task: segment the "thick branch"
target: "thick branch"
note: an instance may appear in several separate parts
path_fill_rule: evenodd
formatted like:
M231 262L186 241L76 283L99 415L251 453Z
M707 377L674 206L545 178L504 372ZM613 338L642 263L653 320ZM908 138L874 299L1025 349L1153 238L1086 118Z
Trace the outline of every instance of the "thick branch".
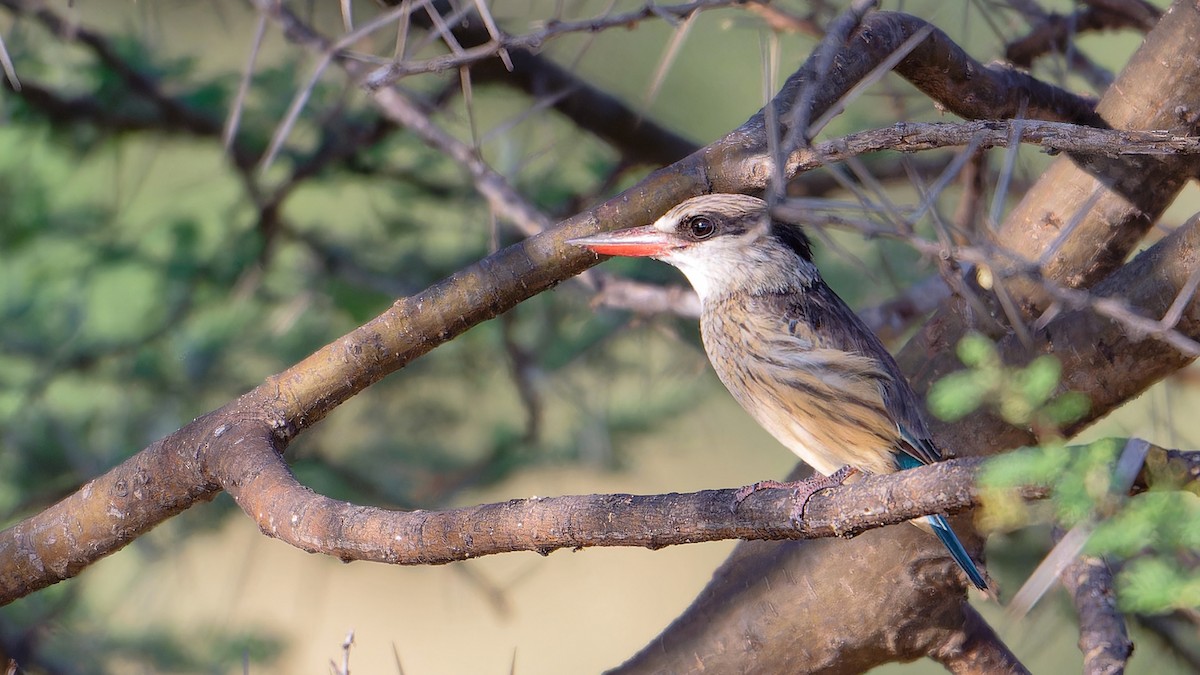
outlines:
M895 68L897 72L940 105L961 116L969 119L1022 118L1063 121L1100 127L1107 126L1105 119L1094 109L1095 101L1038 80L1025 73L997 64L983 65L973 59L941 31L935 31ZM924 22L906 15L898 14L885 25L902 27L904 34L911 35L921 28ZM867 40L878 39L878 32L869 28L863 32Z
M806 539L848 536L936 511L954 512L980 503L973 479L981 464L972 459L868 480L819 493L807 504L803 521L794 527L789 521L790 493L786 490L767 491L746 501L736 513L731 510L735 489L664 495L593 495L524 499L435 512L398 512L340 502L315 494L298 484L279 462L229 491L245 511L255 514L263 531L305 550L327 554L346 560L368 560L397 564L438 564L512 551L533 551L546 554L558 549L597 546L641 546L655 549L670 545L729 539ZM1044 497L1045 489L1031 487L1024 496Z
M949 672L962 675L993 675L999 673L1025 674L1029 672L973 607L965 604L962 608L963 623L960 631L950 639L944 640L936 651L930 654L930 658L942 664Z

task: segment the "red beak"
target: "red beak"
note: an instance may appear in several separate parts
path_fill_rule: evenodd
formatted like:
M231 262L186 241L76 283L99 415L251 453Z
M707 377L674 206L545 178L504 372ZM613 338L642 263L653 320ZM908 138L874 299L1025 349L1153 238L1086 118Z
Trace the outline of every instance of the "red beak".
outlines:
M630 228L568 240L568 243L586 248L597 254L636 257L657 257L672 250L683 248L687 244L679 239L652 226Z

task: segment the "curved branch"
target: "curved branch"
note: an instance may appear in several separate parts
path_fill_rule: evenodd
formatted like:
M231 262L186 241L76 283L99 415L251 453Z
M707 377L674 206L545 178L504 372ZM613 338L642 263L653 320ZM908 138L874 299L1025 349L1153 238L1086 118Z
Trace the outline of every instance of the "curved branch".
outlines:
M659 548L671 545L730 539L748 540L846 538L931 513L955 513L981 504L976 478L985 461L979 458L959 459L885 476L875 476L815 494L806 504L802 522L791 522L792 497L789 490L762 490L732 510L736 488L649 496L610 494L521 499L439 511L399 511L350 504L319 495L298 483L267 443L247 443L241 452L220 454L214 470L240 507L254 518L263 532L304 550L334 556L344 561L365 560L403 565L438 564L502 553L530 551L546 554L559 549L610 546ZM1151 446L1156 479L1180 485L1194 480L1200 468L1200 452L1178 453ZM1024 499L1041 499L1049 494L1048 486L1026 486L1017 492Z
M1095 100L1077 95L1001 64L983 65L971 57L942 31L935 29L915 49L896 66L895 71L947 110L969 119L1023 118L1070 122L1098 127L1108 126L1103 116L1097 113ZM882 38L886 44L898 38L907 39L930 24L906 14L880 12L868 18L857 40L870 43Z
M816 494L806 506L802 523L790 522L791 496L788 490L765 490L746 501L736 513L731 510L736 489L708 490L693 493L639 496L622 494L521 499L441 511L400 512L337 501L314 493L296 482L282 462L268 462L264 456L259 462L264 468L245 479L228 490L242 508L256 519L263 532L309 552L323 553L346 561L365 560L404 565L440 564L500 553L534 551L544 555L559 549L599 546L635 546L655 549L671 545L730 539L809 539L851 536L933 512L954 513L981 503L974 484L981 462L974 460L948 462L915 471L876 477ZM1048 492L1045 488L1031 487L1021 491L1025 498L1041 498ZM255 446L259 454L270 450Z

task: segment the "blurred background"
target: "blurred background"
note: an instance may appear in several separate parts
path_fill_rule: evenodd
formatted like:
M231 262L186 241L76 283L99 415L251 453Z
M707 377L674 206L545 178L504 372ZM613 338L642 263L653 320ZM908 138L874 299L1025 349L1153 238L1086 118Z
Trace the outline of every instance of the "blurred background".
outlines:
M256 165L318 61L267 23L231 152L220 140L260 21L252 5L230 0L142 3L107 0L39 3L0 0L0 36L25 87L0 89L0 519L7 526L51 503L155 440L235 397L414 292L524 235L494 218L461 167L408 132L382 127L366 97L335 66L322 74L270 168ZM596 672L616 665L646 644L690 603L734 544L508 555L437 567L400 568L315 557L265 537L224 496L184 513L73 579L0 609L0 643L34 673L327 672L351 630L350 670L415 674ZM787 474L795 459L744 415L709 371L692 318L595 307L585 286L566 283L450 342L351 400L288 448L293 467L304 484L336 498L399 508L438 508L532 496L614 492L653 493L735 486ZM706 11L685 22L648 19L625 28L568 35L550 42L542 54L696 144L708 144L746 120L812 50L814 36L775 29L762 12L730 7ZM554 220L570 215L632 184L655 167L634 165L537 99L490 78L467 80L456 70L404 79L400 86ZM831 231L818 233L818 261L831 285L855 308L875 306L938 269L902 243ZM1137 435L1167 447L1197 448L1197 370L1184 370L1089 431L1089 437ZM980 607L1034 673L1079 670L1073 610L1058 591L1017 623L992 602ZM985 63L1029 27L1022 16L995 2L885 2L933 22ZM941 115L924 97L890 75L826 129L823 137ZM511 34L534 32L549 21L601 17L642 7L636 2L496 0L489 11ZM1048 527L995 534L989 545L989 569L1011 593L1049 546ZM1190 672L1185 646L1198 636L1138 632L1131 672ZM1132 30L1083 36L1077 44L1097 66L1117 72L1142 38ZM344 15L335 3L295 3L296 13L330 37L344 33ZM613 260L603 270L654 284L682 281L665 264ZM1036 74L1078 92L1097 93L1058 56L1039 59ZM794 1L771 6L823 26L843 3ZM1018 154L1009 189L1018 195L1049 160L1032 149ZM352 45L365 59L390 57L398 36L392 26ZM448 48L413 28L410 54L431 57ZM1193 185L1155 237L1198 210ZM370 2L350 4L356 26L384 11ZM887 184L897 204L918 199L910 183ZM929 661L880 672L941 672ZM1000 150L986 162L995 176L1006 157ZM172 118L164 99L188 111Z

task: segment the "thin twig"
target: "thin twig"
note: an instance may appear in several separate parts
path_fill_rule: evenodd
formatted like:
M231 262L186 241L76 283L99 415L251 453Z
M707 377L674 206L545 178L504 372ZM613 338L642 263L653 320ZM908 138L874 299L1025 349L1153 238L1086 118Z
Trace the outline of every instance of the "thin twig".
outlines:
M415 134L426 143L441 151L468 171L478 190L494 211L515 225L528 236L546 230L552 223L548 217L529 202L498 173L484 162L472 146L460 141L436 125L422 109L405 95L393 88L377 91L374 96L382 111L391 119Z
M684 17L683 21L678 24L666 46L642 100L642 107L647 110L652 106L671 66L674 62L687 38L699 12L695 12Z
M1036 56L1055 49L1064 55L1070 68L1082 76L1098 91L1105 91L1114 78L1111 73L1094 62L1075 47L1074 36L1078 33L1081 18L1090 22L1094 12L1084 12L1063 16L1045 11L1035 1L1012 3L1025 17L1032 29L1029 36L1009 45L1008 56L1017 65L1029 67Z
M21 89L21 84L17 76L15 67L6 46L2 35L0 35L0 67L2 67L9 83L13 90L19 92Z
M975 142L980 148L1009 147L1017 143L1035 144L1050 152L1067 152L1115 158L1140 155L1162 156L1200 154L1200 137L1175 135L1167 131L1141 131L1102 129L1060 122L1025 120L1006 121L978 121L958 123L925 123L903 122L891 126L852 134L796 151L788 160L788 173L805 171L834 162L842 161L847 156L887 150L910 153L941 147L964 146Z
M362 81L363 86L370 90L386 87L405 77L416 74L439 72L472 64L498 55L501 51L526 50L533 52L541 51L547 42L558 37L575 33L592 33L615 27L630 27L645 20L666 17L685 18L695 12L738 4L739 0L698 0L678 5L658 5L648 4L639 10L576 21L551 21L544 29L525 35L506 35L499 31L500 39L494 38L486 43L444 55L421 60L394 60L368 73Z
M239 84L222 136L222 145L226 152L230 150L237 133L245 103L253 76L255 66L265 33L267 22L267 17L263 12L259 11L249 54Z
M339 54L341 50L399 19L406 17L416 7L406 4L389 11L341 37L327 46L320 54L305 85L298 89L283 120L279 124L269 146L260 163L259 173L264 174L270 167L279 151L294 127L295 123L315 88L316 83L330 64ZM265 0L259 0L258 9L265 14L269 9L262 4ZM429 6L426 0L420 5Z
M813 104L831 69L836 56L844 47L851 34L860 24L865 16L878 5L878 0L855 0L847 10L830 23L823 38L814 51L810 62L811 66L791 110L791 115L781 147L782 152L789 155L797 149L807 147L815 132L810 130L813 112Z
M487 4L484 0L475 0L476 11L480 16L493 40L498 43L502 40L502 35L490 11ZM512 72L514 68L511 58L506 48L501 47L497 50L497 54L508 71Z

